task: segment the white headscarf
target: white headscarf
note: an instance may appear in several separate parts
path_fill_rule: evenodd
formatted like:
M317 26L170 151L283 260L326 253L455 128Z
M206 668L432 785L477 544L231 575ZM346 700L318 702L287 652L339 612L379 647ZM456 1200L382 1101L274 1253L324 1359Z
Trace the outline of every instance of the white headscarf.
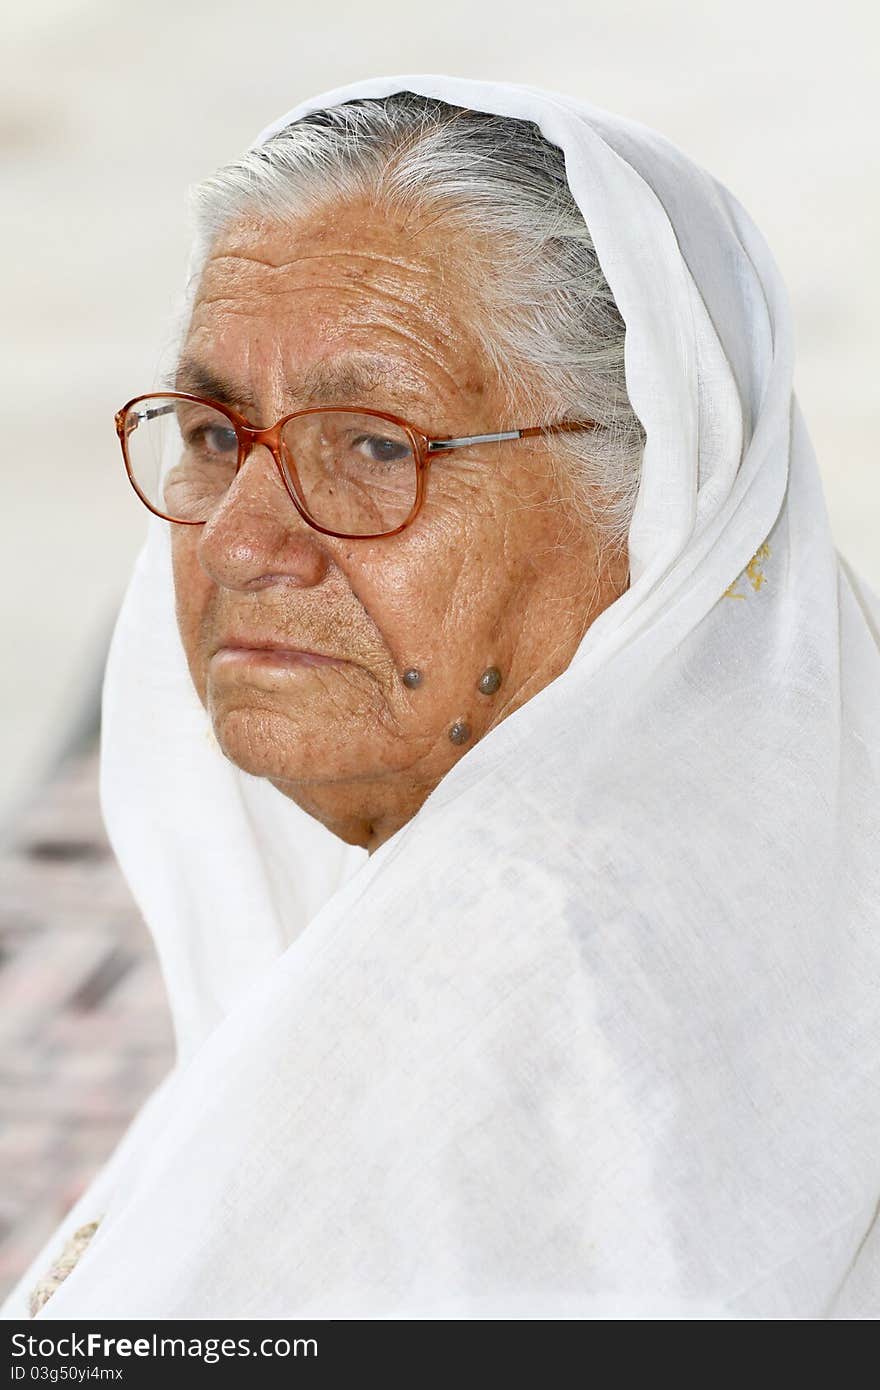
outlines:
M101 797L109 837L157 944L179 1040L179 1061L6 1303L5 1316L22 1315L24 1294L74 1226L100 1215L98 1233L39 1318L484 1317L870 1318L880 1314L880 877L878 600L836 554L810 440L792 390L792 322L782 282L764 241L732 194L655 132L561 94L506 83L422 74L362 80L304 101L263 132L257 143L313 109L402 90L531 121L565 152L567 177L626 325L627 391L648 436L630 543L631 585L589 628L567 670L463 754L413 819L373 854L347 846L273 787L224 759L191 684L174 618L169 525L153 517L116 624L104 685Z

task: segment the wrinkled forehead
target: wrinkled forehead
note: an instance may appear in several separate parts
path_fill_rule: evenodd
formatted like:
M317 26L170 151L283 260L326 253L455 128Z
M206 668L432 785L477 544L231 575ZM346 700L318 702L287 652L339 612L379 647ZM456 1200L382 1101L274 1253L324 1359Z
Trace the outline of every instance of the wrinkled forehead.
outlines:
M403 296L407 307L429 319L442 311L462 313L461 290L475 278L476 267L485 247L450 219L429 210L409 215L360 200L345 200L308 214L285 217L239 216L219 232L209 248L196 287L195 304L207 305L219 298L249 299L285 314L295 309L296 294L325 292L354 297L360 292L386 297Z
M175 371L175 386L251 410L268 404L267 391L286 408L293 399L331 403L366 400L376 392L393 386L396 399L418 402L485 393L488 376L476 321L480 259L464 230L442 217L382 209L360 201L347 201L295 218L240 216L217 235L203 264Z

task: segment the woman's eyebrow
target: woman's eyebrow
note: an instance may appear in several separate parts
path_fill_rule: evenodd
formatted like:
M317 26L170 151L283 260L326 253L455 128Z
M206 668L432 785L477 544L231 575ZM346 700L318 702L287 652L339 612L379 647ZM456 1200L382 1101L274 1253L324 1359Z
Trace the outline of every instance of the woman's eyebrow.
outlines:
M170 389L208 397L221 403L232 407L239 406L252 408L254 403L249 391L224 378L205 365L194 359L182 358L168 383Z
M366 359L360 357L331 363L318 363L301 373L298 381L287 380L292 399L331 404L358 404L360 400L381 389L392 391L395 396L423 403L425 392L405 387L401 380L402 364L384 359ZM234 408L257 410L252 389L247 385L223 376L195 358L182 357L173 375L173 389L207 397Z

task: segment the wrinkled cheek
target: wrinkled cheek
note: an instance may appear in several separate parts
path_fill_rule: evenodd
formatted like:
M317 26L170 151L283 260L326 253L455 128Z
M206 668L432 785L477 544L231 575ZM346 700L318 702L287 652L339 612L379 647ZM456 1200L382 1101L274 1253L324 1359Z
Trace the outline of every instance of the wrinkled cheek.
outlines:
M172 540L172 554L176 621L192 679L200 699L205 704L208 643L208 620L212 585L198 564L194 548L190 542Z

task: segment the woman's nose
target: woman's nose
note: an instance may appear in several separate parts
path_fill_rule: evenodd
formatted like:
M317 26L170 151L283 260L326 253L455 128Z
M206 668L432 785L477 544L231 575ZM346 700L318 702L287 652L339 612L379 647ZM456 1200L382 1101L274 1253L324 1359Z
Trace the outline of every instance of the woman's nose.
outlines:
M320 584L331 562L324 537L305 522L294 505L268 446L255 444L224 496L202 527L198 553L201 565L215 582L233 590L253 590L281 580L304 588Z

